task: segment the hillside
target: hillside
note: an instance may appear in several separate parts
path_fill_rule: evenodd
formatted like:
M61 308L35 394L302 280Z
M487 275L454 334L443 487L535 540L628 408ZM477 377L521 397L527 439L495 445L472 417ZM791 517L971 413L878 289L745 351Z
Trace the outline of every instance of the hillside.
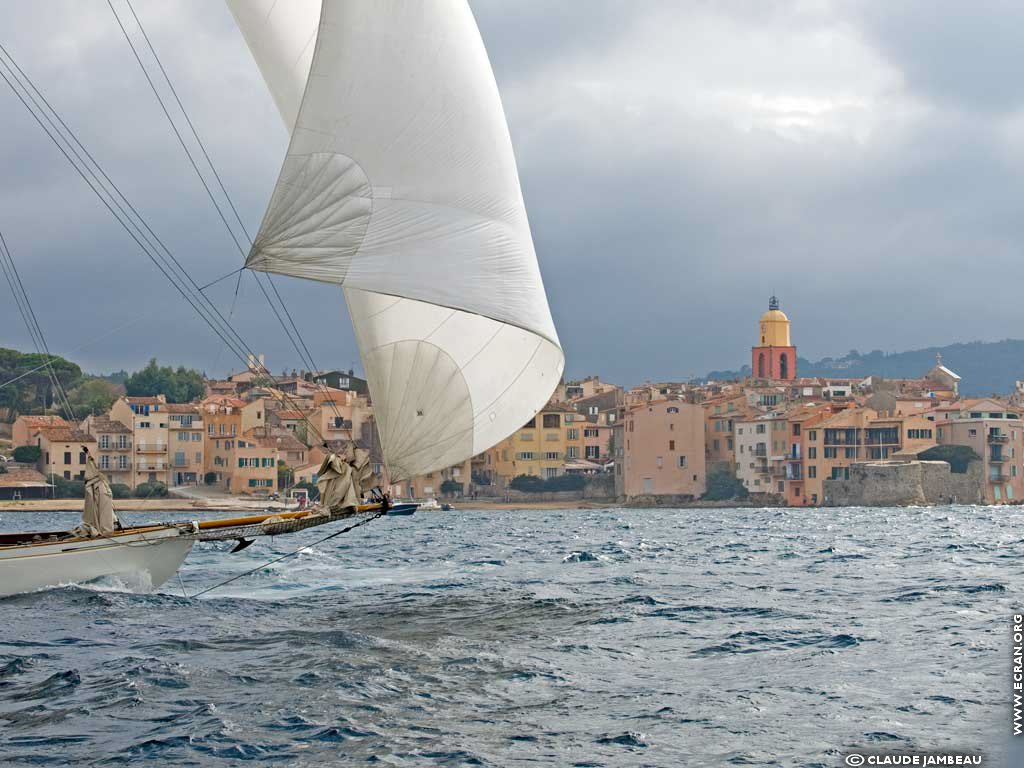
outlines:
M961 393L966 396L982 396L1011 393L1017 380L1024 380L1024 340L1007 339L999 342L970 342L888 354L878 350L863 355L854 349L841 358L827 357L815 362L798 357L798 376L813 376L864 378L872 374L890 378L909 378L920 377L934 365L937 352L942 355L943 364L961 376ZM707 379L722 380L746 377L752 373L748 365L737 371L714 371L707 374Z

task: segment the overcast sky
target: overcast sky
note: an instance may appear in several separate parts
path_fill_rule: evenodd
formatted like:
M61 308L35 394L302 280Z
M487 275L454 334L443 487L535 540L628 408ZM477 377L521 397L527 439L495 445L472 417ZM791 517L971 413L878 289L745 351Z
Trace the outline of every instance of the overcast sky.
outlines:
M791 318L799 353L810 358L878 348L890 351L962 341L1022 337L1020 268L1024 229L1024 90L1019 81L1024 5L1011 0L937 4L930 0L798 1L474 0L475 12L501 88L541 267L572 377L594 373L621 383L684 377L747 363L759 316L774 290ZM219 374L238 364L127 237L7 89L0 92L0 221L53 350L96 372L139 367L152 356ZM104 0L0 0L0 38L201 284L237 268L241 260L186 162ZM227 7L210 0L135 0L135 6L252 233L272 190L288 137ZM359 365L339 290L278 277L277 281L320 367ZM233 322L276 372L301 365L250 275L244 276ZM29 340L10 300L0 300L1 345L29 349ZM229 280L210 291L227 314L235 285Z

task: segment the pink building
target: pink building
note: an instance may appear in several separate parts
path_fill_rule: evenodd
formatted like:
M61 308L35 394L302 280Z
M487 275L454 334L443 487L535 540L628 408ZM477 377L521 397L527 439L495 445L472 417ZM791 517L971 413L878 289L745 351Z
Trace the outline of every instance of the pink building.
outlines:
M704 439L704 411L700 406L677 400L661 400L635 406L625 412L623 438L625 442L623 456L624 465L623 490L626 498L654 495L699 497L705 492L706 474Z

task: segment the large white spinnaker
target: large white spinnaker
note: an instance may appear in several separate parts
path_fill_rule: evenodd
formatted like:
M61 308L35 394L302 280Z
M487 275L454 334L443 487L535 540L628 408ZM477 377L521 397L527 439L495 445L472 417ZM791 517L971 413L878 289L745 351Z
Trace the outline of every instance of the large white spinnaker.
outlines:
M247 264L249 268L342 285L368 380L390 480L403 479L458 463L506 438L543 407L560 378L564 361L538 268L508 130L492 70L471 11L464 0L227 0L291 134L288 154Z

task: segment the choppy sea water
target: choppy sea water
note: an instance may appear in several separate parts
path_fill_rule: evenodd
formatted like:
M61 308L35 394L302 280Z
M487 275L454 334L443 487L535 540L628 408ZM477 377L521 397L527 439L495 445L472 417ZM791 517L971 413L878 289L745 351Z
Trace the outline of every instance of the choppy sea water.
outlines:
M0 765L156 765L619 766L835 766L851 748L984 751L991 765L1006 765L1010 726L1010 621L1024 573L1024 513L1015 508L533 511L427 513L381 520L195 601L184 597L176 580L157 594L133 595L112 584L72 587L0 600ZM235 555L209 545L195 548L181 573L188 594L322 535L323 528L261 542ZM71 514L6 514L0 518L0 530L59 527L74 522Z

